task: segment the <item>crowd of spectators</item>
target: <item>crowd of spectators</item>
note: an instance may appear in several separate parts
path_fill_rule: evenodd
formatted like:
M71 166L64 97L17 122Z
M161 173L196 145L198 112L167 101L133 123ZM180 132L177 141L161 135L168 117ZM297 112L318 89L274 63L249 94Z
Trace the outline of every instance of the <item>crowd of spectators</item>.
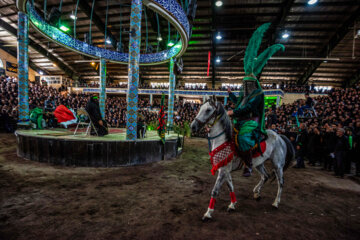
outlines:
M57 89L50 87L33 83L30 83L29 88L29 106L30 110L38 107L44 109L44 113L52 113L58 105L64 105L76 111L78 109L85 108L90 96L86 94L69 94L65 91L58 91L61 90L66 90L61 87ZM16 78L6 77L1 76L0 79L0 128L4 129L8 132L14 132L18 118L18 84ZM127 106L125 97L107 95L105 111L105 119L111 127L126 127L126 110ZM158 111L160 107L160 99L154 99L151 105L148 97L142 98L141 96L138 101L139 115L144 122L149 124L157 122L158 118ZM181 100L174 104L175 114L175 124L182 126L184 126L185 122L190 122L195 116L200 106L199 104L191 103L185 103ZM46 115L44 120L48 120L50 116Z
M315 86L315 84L307 85L302 85L300 86L295 83L291 82L288 83L282 82L279 84L274 83L272 84L262 84L262 88L265 89L280 89L287 93L303 93L307 92L308 93L321 94L325 94L331 92L332 87Z
M18 92L17 85L17 80L16 78L0 76L0 121L1 127L6 129L6 131L11 132L15 131L14 130L14 122L16 123L17 122L18 114L18 100L17 96Z
M357 165L356 169L358 174L360 174L360 161L358 157L360 150L360 114L359 110L360 96L360 92L359 88L339 89L331 91L328 95L315 98L314 100L309 97L305 100L299 100L292 104L287 104L275 109L268 109L266 115L267 123L267 127L279 133L287 135L291 140L297 150L297 168L305 168L304 159L308 159L310 165L321 165L324 170L335 171L336 176L343 177L345 173L350 173L351 166L351 162L355 161ZM313 102L313 108L307 108L301 115L297 114L310 102Z

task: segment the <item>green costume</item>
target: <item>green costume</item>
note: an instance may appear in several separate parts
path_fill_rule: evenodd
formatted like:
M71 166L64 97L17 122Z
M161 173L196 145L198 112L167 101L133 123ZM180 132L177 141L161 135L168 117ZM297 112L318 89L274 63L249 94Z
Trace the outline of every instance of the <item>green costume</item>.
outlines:
M233 112L234 122L236 137L236 144L240 152L249 152L258 142L258 146L260 149L260 142L263 136L267 136L265 128L265 121L264 94L256 77L261 71L270 57L279 50L285 50L284 46L280 44L276 44L271 46L265 50L258 56L257 54L264 34L269 27L271 23L265 23L254 32L250 40L245 53L244 62L244 66L245 76L243 80L243 86L238 98L232 93L229 94L229 99L235 104L235 108Z
M35 109L31 110L30 117L31 122L35 124L36 124L37 128L36 126L37 129L42 129L43 110L40 108L33 108Z
M261 88L255 90L249 95L246 98L242 93L238 99L233 93L229 93L229 98L236 103L236 107L234 110L234 121L235 131L237 135L237 140L236 144L241 152L248 151L254 147L261 139L261 133L266 135L266 131L261 131L264 117L263 111L264 107L264 94Z

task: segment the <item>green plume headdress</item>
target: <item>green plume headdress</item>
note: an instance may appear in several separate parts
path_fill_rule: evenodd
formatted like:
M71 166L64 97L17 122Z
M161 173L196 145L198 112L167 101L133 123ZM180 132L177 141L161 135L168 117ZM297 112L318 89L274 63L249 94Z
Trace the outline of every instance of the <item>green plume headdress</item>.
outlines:
M260 73L267 62L271 57L275 53L280 50L284 51L285 47L281 44L275 44L271 46L266 49L258 56L258 51L262 41L264 33L265 33L271 24L272 23L266 23L257 28L253 34L246 49L244 60L244 66L245 76L244 81L249 80L257 80L256 76Z

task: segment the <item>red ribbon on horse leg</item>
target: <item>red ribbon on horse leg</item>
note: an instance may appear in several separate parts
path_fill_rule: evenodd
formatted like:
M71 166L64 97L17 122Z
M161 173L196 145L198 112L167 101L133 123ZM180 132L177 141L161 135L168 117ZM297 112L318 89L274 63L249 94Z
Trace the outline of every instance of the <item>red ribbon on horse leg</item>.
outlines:
M233 203L237 202L236 199L235 193L234 192L230 192L231 202Z
M215 198L211 198L210 200L209 207L210 209L214 209L215 204L216 200Z

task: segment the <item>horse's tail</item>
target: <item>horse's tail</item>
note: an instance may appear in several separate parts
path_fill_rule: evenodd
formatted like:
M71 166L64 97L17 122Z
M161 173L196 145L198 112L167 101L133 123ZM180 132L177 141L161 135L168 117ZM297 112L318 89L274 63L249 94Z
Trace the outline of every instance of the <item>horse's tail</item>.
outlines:
M283 168L283 172L287 170L290 165L295 159L295 150L290 140L284 135L280 135L281 139L282 138L286 145L286 151L285 164ZM269 177L271 180L271 184L276 178L275 171L274 169Z
M283 171L287 170L291 163L294 161L295 157L295 150L290 140L284 135L280 135L282 139L283 139L286 144L287 154L286 152L285 164L283 170Z

